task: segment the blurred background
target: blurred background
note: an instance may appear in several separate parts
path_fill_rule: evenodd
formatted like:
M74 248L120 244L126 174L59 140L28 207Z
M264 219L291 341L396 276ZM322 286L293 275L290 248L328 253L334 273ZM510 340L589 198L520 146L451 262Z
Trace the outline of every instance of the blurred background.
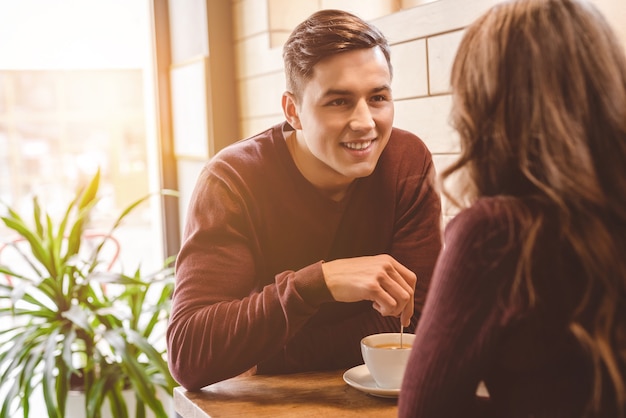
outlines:
M147 1L97 0L0 0L0 201L29 214L34 194L53 217L61 216L77 190L100 168L103 178L101 189L102 198L93 221L92 229L108 229L123 207L160 186L154 102L152 43L150 25L150 6ZM119 240L133 243L125 246L120 262L133 269L142 261L144 265L159 266L163 252L160 204L157 200L138 209L119 232ZM3 240L11 238L0 228Z

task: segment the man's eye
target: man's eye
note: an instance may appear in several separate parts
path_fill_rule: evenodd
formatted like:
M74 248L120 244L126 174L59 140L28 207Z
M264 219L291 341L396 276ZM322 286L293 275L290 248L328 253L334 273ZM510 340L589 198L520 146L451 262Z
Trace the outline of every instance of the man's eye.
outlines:
M387 101L389 100L387 96L385 95L376 95L371 98L372 101L377 102Z
M343 99L334 99L327 104L330 106L341 106L346 104L347 102L347 100Z

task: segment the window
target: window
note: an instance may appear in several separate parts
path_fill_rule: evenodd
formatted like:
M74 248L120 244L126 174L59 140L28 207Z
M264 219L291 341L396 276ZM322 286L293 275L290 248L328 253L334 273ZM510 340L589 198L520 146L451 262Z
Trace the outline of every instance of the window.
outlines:
M154 104L150 102L152 96L152 52L150 28L150 3L143 1L112 0L105 2L63 0L51 3L46 0L25 0L18 2L0 2L0 39L11 39L0 57L0 200L27 214L34 194L53 216L59 216L76 191L99 167L102 174L100 193L101 199L92 228L108 229L121 210L131 202L159 188L159 165ZM156 198L137 209L118 231L122 249L119 261L126 271L133 271L140 263L143 270L156 269L163 261L160 200ZM0 235L3 241L10 238L0 222Z

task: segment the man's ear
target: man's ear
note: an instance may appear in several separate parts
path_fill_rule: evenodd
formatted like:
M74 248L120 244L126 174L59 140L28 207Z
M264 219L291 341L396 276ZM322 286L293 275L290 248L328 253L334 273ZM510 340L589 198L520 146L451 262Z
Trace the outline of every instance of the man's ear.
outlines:
M298 130L302 129L302 125L301 125L295 96L290 92L287 91L283 93L282 100L282 106L285 117L287 121L293 128Z

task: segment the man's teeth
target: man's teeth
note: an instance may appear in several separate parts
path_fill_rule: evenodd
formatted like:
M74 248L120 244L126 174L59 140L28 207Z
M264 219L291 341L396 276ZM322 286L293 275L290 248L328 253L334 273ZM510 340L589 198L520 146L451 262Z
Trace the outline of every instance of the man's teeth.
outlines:
M365 142L364 142L344 143L344 146L350 149L355 150L361 150L365 149L369 147L373 141L367 141Z

